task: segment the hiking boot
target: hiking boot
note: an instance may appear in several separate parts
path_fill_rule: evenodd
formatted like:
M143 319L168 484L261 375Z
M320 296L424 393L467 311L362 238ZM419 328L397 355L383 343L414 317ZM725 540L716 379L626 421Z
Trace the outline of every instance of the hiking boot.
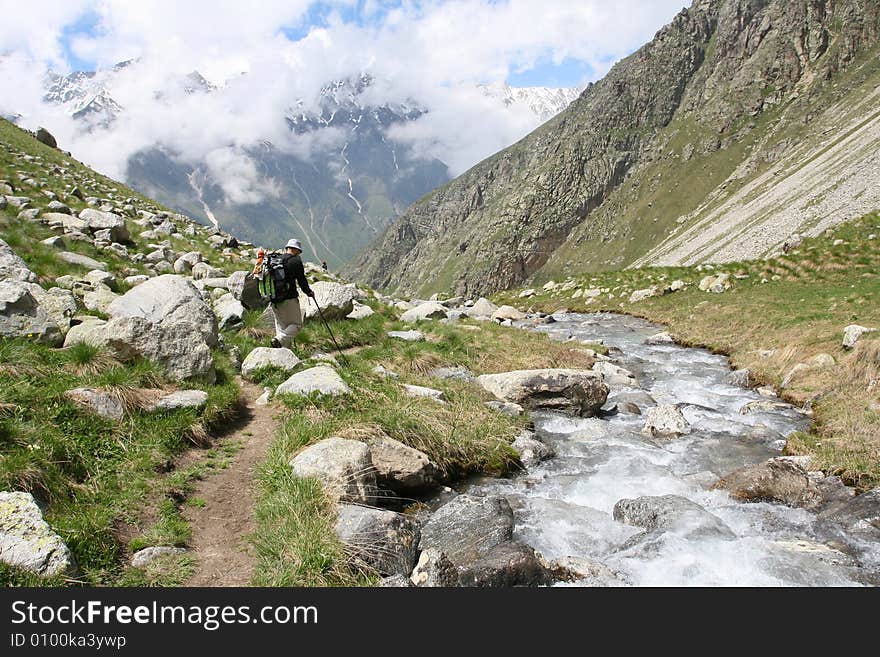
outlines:
M283 346L277 338L272 338L271 342L270 344L272 348L280 348Z

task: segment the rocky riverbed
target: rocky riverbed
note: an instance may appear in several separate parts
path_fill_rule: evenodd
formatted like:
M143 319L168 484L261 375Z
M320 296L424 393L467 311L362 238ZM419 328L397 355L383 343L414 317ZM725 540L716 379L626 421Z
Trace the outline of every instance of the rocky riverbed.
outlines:
M857 496L837 479L811 470L808 458L781 456L788 434L809 428L810 418L796 408L743 386L748 376L730 372L726 358L654 338L662 328L627 316L558 314L552 323L516 322L521 327L547 332L553 339L604 342L612 359L600 368L610 389L603 411L596 417L576 417L556 412L533 413L537 438L557 455L510 479L489 479L459 490L469 498L490 499L512 508L511 542L536 549L555 576L576 585L876 585L880 580L880 496L876 490Z

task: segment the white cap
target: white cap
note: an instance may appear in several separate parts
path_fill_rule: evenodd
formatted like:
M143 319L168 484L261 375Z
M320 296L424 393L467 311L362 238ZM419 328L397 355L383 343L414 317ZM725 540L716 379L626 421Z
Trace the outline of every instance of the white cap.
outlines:
M287 243L285 248L294 248L299 250L302 251L302 246L300 240L296 239L290 239Z

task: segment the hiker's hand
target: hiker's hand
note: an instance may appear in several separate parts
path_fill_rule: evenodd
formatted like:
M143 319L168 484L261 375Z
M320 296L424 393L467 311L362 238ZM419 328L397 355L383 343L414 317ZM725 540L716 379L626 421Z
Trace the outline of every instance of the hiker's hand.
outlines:
M313 291L309 291L311 292L307 293L307 296L313 299L315 298L315 294Z

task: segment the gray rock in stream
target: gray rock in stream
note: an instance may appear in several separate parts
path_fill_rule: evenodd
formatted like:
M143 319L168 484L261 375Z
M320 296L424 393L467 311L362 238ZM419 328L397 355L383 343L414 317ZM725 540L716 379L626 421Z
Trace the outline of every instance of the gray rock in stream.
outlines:
M552 580L550 572L532 548L518 541L507 541L496 546L477 560L460 569L460 585L487 588L496 588L518 586L539 586L549 584Z
M789 506L815 509L822 501L822 495L818 487L809 477L804 467L790 457L779 457L754 465L745 467L732 472L719 479L713 488L728 490L734 498L745 501L769 501L780 502Z
M503 401L516 403L528 409L542 409L576 413L580 416L594 416L606 401L609 391L600 373L589 370L567 369L544 369L542 370L523 370L479 376L477 381L483 388Z
M439 508L422 528L419 549L424 550L434 547L445 553L452 563L460 567L475 562L487 554L492 548L511 539L514 525L513 512L507 500L502 497L475 497L468 495L461 495Z
M646 496L633 499L624 499L617 502L613 510L613 519L627 524L644 528L650 533L671 531L688 538L696 538L715 537L725 539L734 539L735 535L720 519L689 499L674 494L654 497Z

